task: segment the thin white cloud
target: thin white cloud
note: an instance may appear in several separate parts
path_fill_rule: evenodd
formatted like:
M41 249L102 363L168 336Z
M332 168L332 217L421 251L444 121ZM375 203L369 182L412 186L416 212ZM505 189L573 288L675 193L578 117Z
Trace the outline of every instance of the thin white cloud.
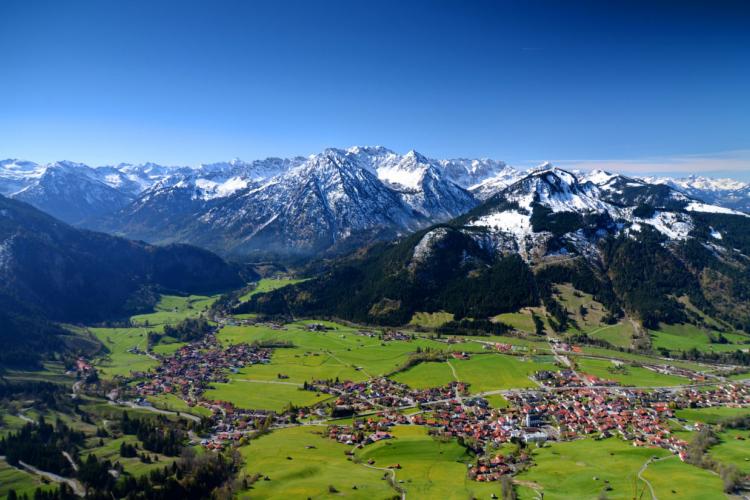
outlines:
M715 153L686 155L670 157L652 157L632 159L560 159L552 161L553 164L566 168L586 170L598 169L642 175L660 173L670 173L708 175L721 173L725 175L736 173L743 176L750 175L750 150L735 150Z

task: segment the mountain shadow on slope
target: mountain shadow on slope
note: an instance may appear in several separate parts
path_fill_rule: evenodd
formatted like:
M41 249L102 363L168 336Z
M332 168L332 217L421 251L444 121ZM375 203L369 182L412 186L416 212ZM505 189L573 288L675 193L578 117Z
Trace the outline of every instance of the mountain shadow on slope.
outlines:
M158 298L158 292L185 293L208 293L239 287L256 276L253 271L224 261L211 252L185 245L154 246L94 232L76 229L24 203L0 196L0 311L7 331L25 331L23 338L17 340L30 348L43 341L56 328L47 324L46 320L66 322L93 322L150 310Z

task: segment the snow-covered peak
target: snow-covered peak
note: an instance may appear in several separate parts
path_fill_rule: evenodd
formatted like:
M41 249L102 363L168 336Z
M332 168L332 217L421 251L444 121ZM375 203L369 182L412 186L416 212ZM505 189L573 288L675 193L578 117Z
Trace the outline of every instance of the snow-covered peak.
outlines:
M426 173L433 167L429 159L418 153L412 150L402 157L394 157L388 158L388 161L383 161L376 169L378 178L396 189L419 190Z
M6 159L4 160L0 160L0 173L7 172L16 172L20 174L25 173L32 173L36 172L40 169L40 165L30 161L15 159Z
M748 189L750 184L748 183L728 178L715 178L692 175L684 178L652 177L645 177L643 180L650 183L659 184L666 184L681 189L693 189L707 191L730 191Z
M516 182L526 175L510 166L504 166L495 176L487 178L480 182L468 188L471 193L480 200L485 200L505 188Z
M516 202L521 207L527 210L532 210L532 204L538 204L548 207L554 212L568 212L572 211L581 212L599 212L607 210L611 207L600 199L598 188L591 184L582 185L574 174L550 164L546 164L534 170L526 177L512 185L505 191L507 200Z
M596 169L582 174L581 173L580 178L582 182L590 182L598 186L602 186L608 184L610 181L618 176L618 174L614 174L603 170Z
M499 179L506 178L516 177L517 171L502 161L485 158L479 159L473 159L457 158L459 159L437 160L443 172L448 179L461 186L474 192L474 187L478 186L484 182L495 178L494 184L501 188Z

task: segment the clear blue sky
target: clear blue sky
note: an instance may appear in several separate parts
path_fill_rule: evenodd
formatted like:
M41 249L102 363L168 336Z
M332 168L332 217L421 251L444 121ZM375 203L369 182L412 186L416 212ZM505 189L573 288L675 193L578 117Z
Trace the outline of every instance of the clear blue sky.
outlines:
M487 156L523 165L545 160L576 164L628 162L645 170L678 165L685 171L750 169L750 2L522 1L515 2L299 1L61 1L5 0L0 5L0 156L42 161L70 159L94 164L151 161L176 164L314 153L330 145L381 144L402 152L412 148L434 157Z

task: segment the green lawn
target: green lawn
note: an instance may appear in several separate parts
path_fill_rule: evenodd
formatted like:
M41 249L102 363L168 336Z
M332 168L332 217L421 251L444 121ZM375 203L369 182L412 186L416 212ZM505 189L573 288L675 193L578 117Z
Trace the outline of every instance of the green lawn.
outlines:
M287 324L284 330L277 330L264 326L228 326L221 329L218 338L224 343L281 341L293 344L293 348L276 349L269 365L255 365L242 370L241 374L247 378L269 380L277 378L277 374L281 373L290 377L288 381L300 383L322 378L336 378L354 380L365 380L370 376L377 376L390 373L401 367L418 348L451 351L482 351L482 345L474 342L451 344L420 338L410 341L383 342L377 338L365 337L356 333L357 329L329 322L321 322L335 329L323 332L310 332L305 327L310 321Z
M147 329L142 327L133 328L90 328L91 332L107 347L109 353L95 361L98 370L101 376L108 378L116 376L126 376L135 371L145 371L156 366L158 362L144 355L127 352L130 348L137 347L144 352L147 345Z
M727 498L723 491L723 483L719 476L708 471L682 462L675 456L650 464L642 476L651 483L659 499L691 499L698 500L721 499Z
M450 366L455 369L460 381L471 383L469 392L474 393L500 389L531 387L537 385L527 377L538 370L555 369L551 360L540 361L534 358L527 360L521 357L491 353L486 353L479 355L475 355L469 360L461 360L449 359L450 364L443 362L435 362L421 363L406 371L393 375L393 379L415 388L424 388L442 386L456 380Z
M89 440L93 446L88 449L81 452L81 456L85 459L88 454L92 454L101 459L108 459L114 463L118 461L124 466L126 472L134 476L138 476L149 473L154 470L163 468L170 465L174 462L175 458L143 450L142 444L133 436L127 435L114 439L106 439L104 446L97 446L98 438L93 438ZM119 451L122 443L126 443L135 445L139 448L139 453L144 451L152 457L158 457L158 461L153 461L151 464L143 463L138 457L126 458L121 457Z
M661 324L659 330L651 330L652 342L654 349L665 348L671 351L685 351L695 348L701 351L708 352L724 352L750 348L750 336L737 333L722 333L731 342L727 344L712 344L709 340L709 332L703 330L699 327L691 324L681 324L671 325ZM717 331L712 334L718 335Z
M265 278L260 280L252 290L239 298L239 302L246 302L253 296L257 294L266 293L291 285L305 281L304 279L271 278Z
M528 376L540 370L552 370L556 369L552 363L538 363L530 359L525 360L520 357L493 353L472 356L470 360L450 360L451 364L457 372L459 380L470 384L470 393L476 393L494 390L503 389L533 387L537 386Z
M503 408L507 408L509 403L505 397L500 394L489 395L485 396L485 398L491 406L493 408L499 409Z
M709 455L722 463L735 465L743 474L750 475L750 431L729 429L719 433L720 443L714 446L709 449Z
M420 389L443 386L455 380L449 365L445 362L423 362L403 372L401 372L391 377L394 380L408 385L413 388Z
M452 313L442 312L429 313L423 312L415 312L408 325L416 326L420 326L428 328L436 328L448 322L453 320L454 316Z
M10 490L14 490L19 497L25 494L32 498L36 489L40 487L44 490L51 490L57 487L54 483L46 484L38 477L32 474L17 469L7 464L4 460L0 460L0 496L5 496Z
M633 334L634 333L632 324L628 321L622 321L613 325L604 325L586 333L593 338L603 340L617 347L627 348L631 345Z
M540 486L546 499L597 498L607 485L613 489L605 493L607 498L618 499L634 499L638 490L638 498L650 498L648 491L640 496L646 484L637 479L637 473L650 457L670 457L664 462L649 465L645 475L653 485L658 498L684 498L697 492L700 496L690 498L723 498L721 481L706 471L681 462L663 449L633 447L627 442L614 438L599 441L585 439L568 442L551 443L548 447L533 449L534 466L519 475L517 479ZM656 473L664 464L671 465L672 471L661 474ZM533 490L523 488L521 492L523 498L536 498L530 494ZM680 494L674 496L670 490L676 487Z
M227 383L220 383L214 384L215 388L205 392L205 399L212 400L228 401L242 408L262 409L280 411L290 403L299 406L310 406L332 397L326 394L319 394L309 391L305 391L296 386L266 382L251 382L235 379Z
M492 320L506 324L517 330L528 333L533 334L535 333L535 326L531 314L528 312L518 312L514 313L505 313L495 316Z
M155 407L171 411L193 414L193 415L200 416L211 417L211 412L209 409L199 406L190 407L185 401L173 394L161 394L157 396L149 396L148 398Z
M90 330L109 350L108 354L98 359L95 363L102 376L109 378L116 376L127 376L132 372L145 371L156 366L157 362L142 354L135 354L127 352L130 348L137 347L144 352L147 345L147 331L153 331L161 333L165 324L173 324L190 317L197 317L211 306L218 296L200 296L196 295L184 296L162 295L153 313L132 316L131 321L137 326L129 328L90 328ZM156 354L171 354L185 343L174 342L174 339L167 338L152 348Z
M375 460L374 466L385 467L397 464L401 465L401 469L396 470L396 476L399 483L406 491L407 498L463 499L474 498L489 498L492 493L502 498L500 483L479 483L467 478L467 464L473 460L464 449L454 441L439 441L427 435L425 427L401 426L393 429L395 439L378 442L358 451L357 455L364 461Z
M590 346L581 346L583 353L594 356L607 357L623 360L635 361L641 363L661 365L667 364L692 370L710 370L710 367L693 362L673 359L667 361L653 356L618 351L616 350Z
M750 408L715 407L711 408L700 408L676 410L675 415L677 417L685 419L691 422L700 422L708 424L715 424L726 418L750 414Z
M617 381L623 385L627 385L639 387L654 387L680 385L690 383L687 378L670 375L660 374L645 368L632 366L623 362L625 373L612 372L608 369L615 367L615 364L608 360L594 359L588 358L576 357L575 359L579 368L579 372L596 376L603 379Z
M189 317L197 317L203 312L207 311L213 303L217 300L219 296L202 296L196 295L184 296L162 295L155 307L155 311L151 313L132 316L131 320L134 324L152 326L156 325L173 324Z
M240 450L245 460L244 471L248 476L259 474L269 477L269 482L261 479L253 484L252 488L240 494L240 498L265 499L322 498L346 497L368 500L391 499L396 492L382 478L383 472L348 460L344 452L351 448L321 436L326 427L299 427L277 430L252 442ZM328 492L331 485L340 493Z

